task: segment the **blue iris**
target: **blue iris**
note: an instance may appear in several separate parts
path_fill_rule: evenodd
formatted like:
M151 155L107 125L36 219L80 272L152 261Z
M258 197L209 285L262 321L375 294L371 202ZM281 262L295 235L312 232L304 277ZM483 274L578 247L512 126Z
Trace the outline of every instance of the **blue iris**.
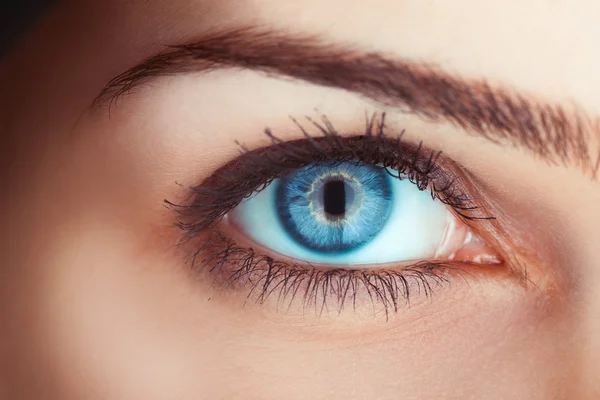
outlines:
M392 192L390 186L390 178L384 168L353 162L329 162L313 164L295 171L278 182L275 201L280 222L291 237L297 242L311 250L327 253L336 253L353 250L367 243L379 233L388 220L392 206Z
M249 197L227 215L228 221L253 241L272 254L276 253L297 260L320 264L341 265L369 265L429 258L433 257L446 232L451 214L441 202L433 200L429 191L422 191L408 179L399 179L392 177L402 175L397 170L358 162L350 161L314 163L275 180L265 188Z

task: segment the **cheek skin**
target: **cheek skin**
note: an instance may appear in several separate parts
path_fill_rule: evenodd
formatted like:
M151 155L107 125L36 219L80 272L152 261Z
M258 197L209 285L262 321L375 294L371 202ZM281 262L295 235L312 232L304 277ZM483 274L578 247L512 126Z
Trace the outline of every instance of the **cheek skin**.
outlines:
M310 316L288 320L285 315L261 318L262 309L234 307L215 298L209 303L204 288L183 274L177 274L173 261L155 254L141 259L132 258L129 245L136 238L97 221L88 232L74 231L67 235L70 250L65 251L62 243L56 243L49 269L41 286L33 345L49 379L60 383L57 398L142 398L149 399L180 398L296 398L326 399L359 397L370 398L439 398L446 393L457 393L459 398L549 398L565 389L571 362L568 351L571 344L549 303L500 286L483 287L436 298L385 323L380 318L362 322L372 329L317 320Z
M56 269L60 273L42 289L46 295L46 314L41 323L40 332L46 332L39 339L44 345L49 370L54 371L72 398L134 398L157 399L187 397L194 393L216 399L220 385L212 386L225 376L215 366L219 362L200 349L207 348L215 349L226 344L219 341L218 329L211 331L203 329L207 318L214 319L215 315L198 313L188 285L175 274L166 273L164 267L167 261L159 258L152 264L148 259L132 258L128 245L136 238L99 224L94 231L86 232L71 244L79 250L58 255Z

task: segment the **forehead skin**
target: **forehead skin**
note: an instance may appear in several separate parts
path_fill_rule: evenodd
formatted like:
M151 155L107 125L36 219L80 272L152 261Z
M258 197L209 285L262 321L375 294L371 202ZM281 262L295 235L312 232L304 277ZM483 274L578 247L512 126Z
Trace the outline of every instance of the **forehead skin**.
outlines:
M30 91L35 90L38 98L42 87L46 95L65 97L76 89L83 95L98 92L110 78L152 54L164 50L164 45L188 41L214 28L252 24L318 34L372 49L385 51L412 60L422 60L441 65L447 70L468 76L484 76L493 83L497 80L549 98L573 100L585 105L592 113L600 111L600 103L592 75L600 66L596 43L600 28L594 19L600 12L600 5L592 1L521 1L499 2L462 1L449 3L444 1L386 1L358 2L305 0L292 2L254 1L213 2L209 1L147 2L103 2L101 6L90 1L66 6L53 20L46 23L44 34L39 33L30 45L37 48L16 67L29 82L12 82L22 98L31 100ZM62 83L66 74L74 85L65 87ZM14 96L8 104L18 111Z
M0 67L0 129L9 133L1 138L3 177L14 198L26 199L38 166L48 148L69 142L68 134L95 97L112 77L164 49L165 45L189 41L212 29L250 24L283 29L292 32L308 32L368 49L378 50L407 59L440 65L447 71L466 77L479 77L523 90L533 95L583 107L592 115L600 114L600 88L597 77L600 66L598 50L600 2L590 0L460 1L411 1L379 0L350 2L341 0L249 1L130 1L111 0L64 3L35 29ZM149 367L153 350L139 356L148 369L139 368L156 387L123 389L124 396L135 393L166 394L171 388L162 381L194 382L197 367L206 377L197 379L206 385L212 378L224 387L228 380L211 374L210 368L191 362L168 377L162 376ZM585 353L577 376L564 383L563 391L581 399L599 390L594 378L600 373L600 341L589 341L575 352ZM33 295L23 299L26 287L0 285L0 299L11 321L7 343L18 343L16 338L35 324L7 305L19 298L24 304L23 309L40 306ZM1 234L5 265L20 266L24 261L8 243L27 246L19 242L5 240L10 234L35 240L35 232L30 232L16 220L9 220ZM588 322L577 328L586 338L598 334L600 327L590 316L600 315L600 295L581 306ZM600 256L595 245L598 230L592 226L582 226L581 241L588 254L582 258L594 259ZM19 271L15 268L5 268L0 274L0 282L19 281L35 281L33 270ZM62 384L35 378L48 386L39 388L39 393L82 394L84 389L56 389ZM202 354L196 347L191 350L183 345L189 339L164 337L164 346L181 339L177 354ZM10 366L0 365L0 378L17 379L8 372L12 368L31 371L15 362ZM600 269L591 267L585 272L590 286L600 284ZM72 315L66 315L61 321L73 348L82 344L69 336ZM228 374L245 376L250 388L253 377L252 372L233 368ZM375 360L365 360L364 368L375 370L380 367ZM265 362L278 363L278 353L268 353ZM595 182L588 197L598 201L598 188ZM580 216L581 220L599 221L598 214ZM281 389L271 388L269 393L285 394L285 381ZM309 381L297 385L317 385L327 380L321 379L316 383ZM533 390L543 391L538 382L531 382ZM17 357L7 349L1 348L13 361ZM179 364L175 355L164 363ZM435 369L423 361L418 367ZM43 375L47 372L41 367L33 372ZM243 391L230 398L246 398ZM30 378L20 375L24 387ZM310 369L311 358L302 359ZM539 344L540 355L545 351L544 344ZM119 318L142 318L124 314ZM332 360L327 366L332 369L337 366ZM18 388L13 393L31 393ZM223 387L211 391L217 396ZM181 310L190 307L182 301ZM384 388L390 382L378 382ZM219 363L215 355L210 362ZM212 335L226 334L215 330ZM415 386L424 384L414 379Z

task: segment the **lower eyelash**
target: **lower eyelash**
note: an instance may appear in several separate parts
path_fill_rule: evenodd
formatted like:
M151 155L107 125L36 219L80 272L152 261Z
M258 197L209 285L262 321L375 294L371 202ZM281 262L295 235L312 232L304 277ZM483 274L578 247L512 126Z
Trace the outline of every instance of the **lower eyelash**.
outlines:
M466 273L457 263L437 261L422 261L397 269L357 269L329 268L321 269L308 263L300 264L293 264L276 260L269 256L261 254L253 249L239 246L231 239L214 230L210 238L201 245L191 259L192 268L208 273L218 290L226 288L243 289L247 291L247 300L260 305L273 297L278 307L288 309L299 304L304 312L312 309L318 315L332 311L340 313L349 306L355 311L358 299L366 299L371 302L374 313L382 311L387 321L390 314L410 305L411 298L416 293L429 298L435 290Z

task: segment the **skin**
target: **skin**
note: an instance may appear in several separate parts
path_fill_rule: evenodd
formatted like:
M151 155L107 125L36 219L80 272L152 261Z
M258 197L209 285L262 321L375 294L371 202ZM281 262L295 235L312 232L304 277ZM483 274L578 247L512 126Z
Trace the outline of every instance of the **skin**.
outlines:
M600 115L600 88L594 83L600 64L597 50L599 3L591 1L428 2L379 0L359 3L331 0L211 2L213 1L144 1L68 2L55 10L26 37L0 67L3 199L0 283L0 397L15 399L510 399L592 399L600 397L600 295L599 237L600 233L600 185L576 168L548 165L527 152L490 143L442 121L435 123L381 106L344 91L265 76L251 71L224 71L168 77L151 82L120 98L117 107L88 108L110 78L172 44L188 41L211 29L250 23L347 42L410 60L431 62L459 76L477 78L523 91L536 98L583 108L591 116ZM486 197L492 198L510 236L536 257L526 267L532 284L485 271L468 281L441 288L430 298L416 297L413 305L386 319L367 310L322 316L296 309L283 313L274 302L244 305L244 293L219 290L184 265L189 250L174 247L179 233L172 226L175 217L162 200L183 197L182 187L199 183L238 154L235 139L255 148L269 143L261 132L268 125L284 140L300 137L287 116L314 115L315 108L329 117L341 132L362 127L365 111L387 110L392 128L407 130L405 139L443 151L482 181ZM599 148L595 131L586 146L591 150Z

